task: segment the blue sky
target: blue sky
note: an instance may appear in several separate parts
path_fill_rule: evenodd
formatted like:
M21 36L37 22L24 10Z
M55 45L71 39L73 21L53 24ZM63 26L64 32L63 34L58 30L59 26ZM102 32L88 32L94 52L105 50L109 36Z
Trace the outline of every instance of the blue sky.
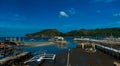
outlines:
M106 28L116 27L120 27L120 0L0 0L0 36L22 36L26 34L27 33L31 33L39 31L45 29L57 29L63 32L66 32L72 30L76 30L84 28L87 29Z

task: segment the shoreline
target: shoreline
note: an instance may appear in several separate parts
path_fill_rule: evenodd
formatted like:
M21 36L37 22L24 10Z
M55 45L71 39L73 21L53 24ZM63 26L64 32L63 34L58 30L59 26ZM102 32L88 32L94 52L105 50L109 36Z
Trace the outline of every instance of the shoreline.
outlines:
M51 42L24 42L24 46L27 47L31 47L44 46L55 45L55 43Z

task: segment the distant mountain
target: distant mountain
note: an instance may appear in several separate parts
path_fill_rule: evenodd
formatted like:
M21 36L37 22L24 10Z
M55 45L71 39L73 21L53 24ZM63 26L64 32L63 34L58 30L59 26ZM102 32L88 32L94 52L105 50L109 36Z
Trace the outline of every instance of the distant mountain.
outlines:
M62 32L60 32L56 29L46 29L32 34L26 34L26 37L47 37L58 36L62 36Z
M119 36L120 38L120 28L104 28L102 29L97 29L91 30L83 29L77 30L73 30L69 32L63 33L59 31L56 29L46 29L39 32L38 32L31 34L26 34L26 37L45 37L58 36L64 36L69 37L67 36L71 37L75 37L86 36L117 36L118 37Z

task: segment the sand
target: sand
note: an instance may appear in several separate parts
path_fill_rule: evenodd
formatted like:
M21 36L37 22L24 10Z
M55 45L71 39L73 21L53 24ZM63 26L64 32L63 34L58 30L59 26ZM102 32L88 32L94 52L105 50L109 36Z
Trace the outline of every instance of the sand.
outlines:
M40 46L44 46L55 45L55 43L51 42L24 42L24 46L29 47L33 47Z

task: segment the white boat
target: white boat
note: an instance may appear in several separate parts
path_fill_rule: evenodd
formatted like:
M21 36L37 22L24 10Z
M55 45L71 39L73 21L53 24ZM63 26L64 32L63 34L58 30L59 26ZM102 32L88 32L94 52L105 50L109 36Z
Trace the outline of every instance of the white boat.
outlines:
M59 36L56 36L52 38L47 41L64 41L64 38Z
M38 64L43 63L41 62L45 59L42 59L46 56L41 55L43 56L39 55L36 55L38 56L35 56L29 60L24 62L24 64L28 64L33 62L40 63Z
M68 43L65 39L64 41L64 37L58 36L56 36L52 38L47 41L52 42L63 44L68 44Z
M56 55L54 54L44 54L46 53L39 55L35 56L29 60L24 62L24 64L28 65L35 66L38 64L39 65L40 64L45 60L53 60L54 61L56 57ZM35 62L35 65L32 65L32 62L34 64Z

